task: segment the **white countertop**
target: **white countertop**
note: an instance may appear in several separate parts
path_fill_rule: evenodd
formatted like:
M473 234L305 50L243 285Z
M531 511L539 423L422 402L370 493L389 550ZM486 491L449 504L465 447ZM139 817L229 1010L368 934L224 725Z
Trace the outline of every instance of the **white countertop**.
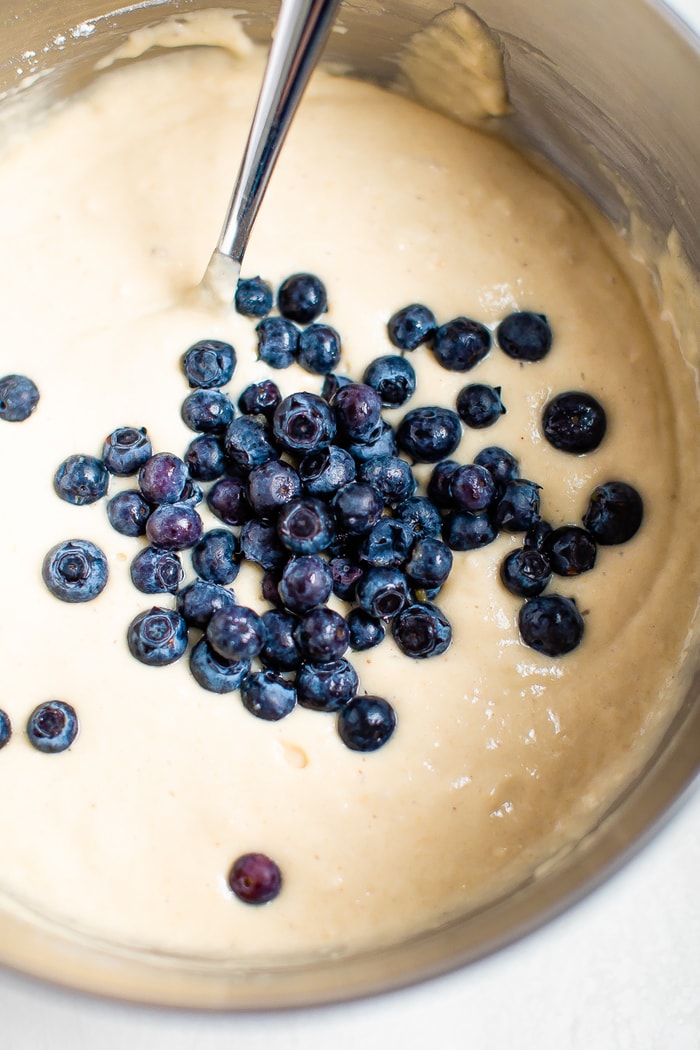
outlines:
M570 912L526 940L476 966L417 988L365 1002L313 1011L249 1016L204 1017L160 1013L65 996L4 975L0 976L0 1050L224 1050L294 1050L385 1050L387 1043L396 1050L411 1050L440 1043L441 1050L670 1050L700 1050L700 791L696 791L657 838L618 875ZM700 32L700 0L675 0L672 5Z

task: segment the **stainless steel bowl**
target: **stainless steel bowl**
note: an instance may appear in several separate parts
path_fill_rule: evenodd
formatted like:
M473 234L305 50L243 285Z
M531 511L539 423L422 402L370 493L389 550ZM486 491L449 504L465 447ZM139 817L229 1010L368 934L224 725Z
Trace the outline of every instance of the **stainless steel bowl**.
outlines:
M502 125L510 137L544 153L585 190L619 226L629 222L626 201L632 199L661 244L674 228L695 271L700 265L700 43L665 6L643 0L588 0L583 4L567 0L473 0L472 8L501 39L513 112ZM461 967L528 933L593 888L636 851L687 792L700 764L700 674L696 671L682 706L648 766L578 848L512 894L445 927L377 951L337 959L311 958L294 965L244 970L209 961L133 952L82 940L41 920L0 912L0 961L7 967L75 989L134 1001L199 1008L254 1009L317 1004L362 996L402 986ZM5 113L26 121L28 112L73 93L93 78L95 62L133 31L171 13L211 6L211 0L153 2L112 13L112 0L35 0L29 5L0 0L0 94ZM327 55L360 76L388 83L395 77L397 55L409 37L442 11L444 0L365 1L342 9L347 32L331 38ZM249 0L242 20L254 39L268 39L271 25L270 4Z

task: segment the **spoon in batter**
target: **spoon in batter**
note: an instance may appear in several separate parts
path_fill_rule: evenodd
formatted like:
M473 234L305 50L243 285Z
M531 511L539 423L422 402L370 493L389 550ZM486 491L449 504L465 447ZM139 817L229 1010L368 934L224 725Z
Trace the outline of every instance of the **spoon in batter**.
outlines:
M253 224L280 151L305 88L319 58L328 35L339 0L282 0L257 106L230 204L217 246L213 253L199 288L222 303L230 304L234 296L242 260Z

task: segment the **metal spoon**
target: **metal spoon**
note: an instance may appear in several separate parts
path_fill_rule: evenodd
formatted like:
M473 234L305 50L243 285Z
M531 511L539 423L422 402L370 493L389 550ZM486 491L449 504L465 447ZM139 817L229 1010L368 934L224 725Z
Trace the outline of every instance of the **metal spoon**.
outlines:
M223 303L232 303L240 271L240 267L252 227L280 151L302 95L328 36L339 0L281 0L280 10L253 121L224 225L201 285L202 289Z

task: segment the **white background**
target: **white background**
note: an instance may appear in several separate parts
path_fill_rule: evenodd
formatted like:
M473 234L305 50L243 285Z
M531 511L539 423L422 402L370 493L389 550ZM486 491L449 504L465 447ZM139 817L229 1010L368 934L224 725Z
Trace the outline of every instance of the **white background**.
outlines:
M0 1050L284 1050L387 1050L439 1047L448 1050L700 1050L700 792L696 792L666 828L624 871L568 914L521 943L476 966L421 987L362 1003L296 1013L207 1017L160 1013L65 996L0 973ZM700 0L677 0L672 4L700 33Z

